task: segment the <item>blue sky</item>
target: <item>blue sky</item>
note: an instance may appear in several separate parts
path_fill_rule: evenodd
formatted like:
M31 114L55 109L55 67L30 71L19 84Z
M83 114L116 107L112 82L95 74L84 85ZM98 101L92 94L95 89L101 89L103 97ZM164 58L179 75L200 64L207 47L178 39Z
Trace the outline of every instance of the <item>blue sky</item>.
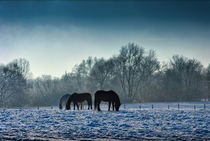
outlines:
M70 72L73 66L89 56L109 58L113 55L118 54L121 47L129 42L133 42L143 47L147 50L151 49L155 50L160 61L168 61L175 54L183 55L190 58L194 58L200 60L205 67L210 63L210 2L206 0L201 1L189 0L180 1L152 0L128 1L124 0L118 1L106 0L96 1L75 0L69 1L42 1L38 0L28 1L0 1L0 63L7 63L16 58L25 58L30 61L31 71L35 77L45 74L49 74L53 76L61 76L66 71Z

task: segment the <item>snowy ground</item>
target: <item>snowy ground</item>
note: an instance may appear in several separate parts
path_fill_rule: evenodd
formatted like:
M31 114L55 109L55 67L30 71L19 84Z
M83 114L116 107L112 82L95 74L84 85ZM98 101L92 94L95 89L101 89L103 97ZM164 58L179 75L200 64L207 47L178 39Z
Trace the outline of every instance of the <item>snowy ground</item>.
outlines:
M198 103L180 103L180 109L178 109L177 103L150 103L136 104L130 104L122 105L119 112L107 111L107 105L102 106L102 111L100 112L84 110L76 111L78 110L72 111L59 110L56 106L52 108L48 107L38 109L36 108L14 109L0 109L0 140L43 140L107 140L105 139L114 140L152 140L156 139L161 140L176 140L180 139L185 140L210 140L210 102L206 102L206 108L204 111L204 103L196 102ZM168 105L170 105L169 110Z

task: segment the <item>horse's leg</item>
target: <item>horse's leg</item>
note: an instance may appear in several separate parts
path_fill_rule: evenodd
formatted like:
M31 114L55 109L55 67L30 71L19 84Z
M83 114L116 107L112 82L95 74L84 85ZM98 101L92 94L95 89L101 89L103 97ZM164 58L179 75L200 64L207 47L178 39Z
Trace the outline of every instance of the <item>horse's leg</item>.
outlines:
M88 105L88 110L92 109L92 105L90 101L87 101Z
M82 105L82 101L81 104L80 109L82 110L83 109Z
M113 102L112 102L112 108L114 112L115 103Z
M77 110L79 110L79 104L77 103L76 102Z
M92 109L92 104L90 102L88 107L90 108L88 109Z
M96 101L94 106L95 110L98 110L98 101L97 103Z
M76 103L74 101L74 111L75 109Z
M97 105L98 111L101 111L100 106L100 102L98 102Z
M92 103L90 103L90 106L92 110Z
M97 107L96 109L97 105L96 98L94 101L94 110L97 110Z
M110 111L111 102L109 100L108 107L108 111Z
M96 110L98 110L98 106L100 101L99 98L95 97L94 104L95 111Z
M90 97L89 102L89 106L92 110L92 99Z

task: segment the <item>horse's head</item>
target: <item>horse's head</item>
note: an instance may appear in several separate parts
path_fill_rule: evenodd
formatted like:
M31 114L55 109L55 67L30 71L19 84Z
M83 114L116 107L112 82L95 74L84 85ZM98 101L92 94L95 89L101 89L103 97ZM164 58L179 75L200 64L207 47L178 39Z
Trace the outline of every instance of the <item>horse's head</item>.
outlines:
M121 103L116 103L116 108L115 106L116 110L116 111L120 111L119 110Z

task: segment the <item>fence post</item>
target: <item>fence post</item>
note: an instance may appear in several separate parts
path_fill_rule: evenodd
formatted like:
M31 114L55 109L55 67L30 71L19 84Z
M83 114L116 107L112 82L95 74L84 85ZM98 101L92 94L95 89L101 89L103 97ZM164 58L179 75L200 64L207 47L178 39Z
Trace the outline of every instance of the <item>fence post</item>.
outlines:
M178 110L180 107L178 103L178 105Z
M139 105L139 109L141 109L141 105Z
M168 104L168 110L170 108Z
M206 105L204 103L204 109L206 109Z
M194 104L194 110L196 110L196 106Z
M154 107L152 103L152 105L152 110Z

